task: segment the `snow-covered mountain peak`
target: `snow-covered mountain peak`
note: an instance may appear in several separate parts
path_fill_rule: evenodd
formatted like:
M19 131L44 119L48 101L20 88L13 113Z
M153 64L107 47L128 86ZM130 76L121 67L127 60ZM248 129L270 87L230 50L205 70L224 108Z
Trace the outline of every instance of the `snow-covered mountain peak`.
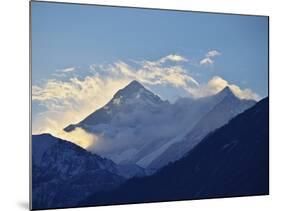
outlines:
M216 94L216 96L222 99L224 99L226 97L233 97L237 98L229 86L226 86L226 87Z
M108 124L115 120L119 122L123 119L124 115L128 113L133 113L140 117L142 112L145 111L152 113L159 111L166 108L169 103L168 101L164 101L157 95L150 91L137 81L134 80L125 87L119 90L107 104L103 107L95 111L79 123L74 125L72 124L63 129L64 131L69 132L73 131L77 126L82 128L88 131L91 130L92 126L100 124ZM135 115L130 115L135 118ZM132 119L134 118L129 118L125 117L128 119ZM119 120L114 119L116 118Z
M234 95L234 94L229 86L227 86L219 92L222 94L229 95Z
M140 101L145 102L149 102L154 104L158 104L163 102L160 98L160 97L156 95L147 89L140 83L137 81L135 80L122 89L119 90L113 97L109 104L120 105L126 102L128 103L133 102Z
M144 88L144 87L141 83L136 80L134 80L126 86L125 89L135 89L136 90Z
M134 80L125 87L124 88L119 90L113 97L113 98L117 98L121 96L129 97L131 95L145 89L143 85L138 82L139 81Z

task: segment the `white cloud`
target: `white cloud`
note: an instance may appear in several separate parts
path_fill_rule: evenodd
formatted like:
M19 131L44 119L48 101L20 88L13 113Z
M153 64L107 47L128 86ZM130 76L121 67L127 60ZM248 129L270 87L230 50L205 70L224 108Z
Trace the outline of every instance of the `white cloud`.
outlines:
M70 123L76 123L80 121L92 112L106 104L107 102L120 88L125 86L129 81L121 79L103 78L96 76L88 76L83 79L79 79L75 77L65 81L56 80L52 79L47 81L44 85L40 86L32 85L32 101L38 103L46 108L46 111L35 117L34 124L32 129L34 133L52 132L59 129L60 130Z
M169 55L164 57L159 60L162 64L163 63L167 61L180 62L188 62L188 59L180 55L175 54L171 54Z
M57 73L53 73L52 76L59 77L59 78L64 77L66 77L66 74L61 72Z
M74 67L67 67L69 68L59 69L58 68L57 72L66 73L75 71L77 69Z
M207 84L201 84L199 88L198 89L194 89L192 93L195 98L210 96L216 94L221 91L226 87L228 86L232 91L235 95L241 99L250 99L259 100L260 98L260 96L252 91L251 89L243 89L238 86L234 84L229 83L229 82L221 77L218 76L214 76L213 78L209 80Z
M186 74L184 68L176 65L167 67L166 66L156 65L152 62L152 64L149 62L144 62L141 66L137 68L133 68L133 67L124 62L119 61L109 68L109 72L110 72L112 77L116 78L117 77L127 78L130 80L137 80L143 83L148 85L167 84L171 86L179 87L180 86L185 87L187 83L190 86L197 86L198 82L190 76Z
M143 65L156 66L166 65L164 64L169 61L172 62L177 63L182 62L186 62L190 61L186 58L180 55L176 54L170 54L157 60L153 61L146 60L141 62L136 61L136 63L139 63Z
M53 135L62 139L65 140L72 142L84 148L88 148L94 146L96 145L94 144L98 141L98 137L94 134L89 133L84 130L81 128L78 127L73 130L74 131L68 132L66 132L62 130L57 131L56 133L52 133Z
M213 65L214 63L215 62L211 59L209 58L205 58L200 61L200 65Z
M206 57L211 58L212 57L219 56L222 54L218 51L216 50L213 50L209 51L206 55Z
M71 73L75 71L76 69L76 67L69 67L62 69L58 69L51 75L56 77L58 78L67 77L69 72L70 73Z
M215 63L214 58L215 57L219 56L222 54L218 51L216 50L212 50L208 52L202 60L200 60L200 65L208 66L212 66Z

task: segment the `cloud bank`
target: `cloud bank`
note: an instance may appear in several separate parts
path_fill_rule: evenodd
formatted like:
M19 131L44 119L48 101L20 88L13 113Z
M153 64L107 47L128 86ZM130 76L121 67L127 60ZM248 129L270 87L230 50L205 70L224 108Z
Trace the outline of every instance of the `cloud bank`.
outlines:
M43 84L32 85L32 102L44 108L44 111L36 114L33 119L32 131L34 134L46 132L57 134L63 139L65 135L60 132L67 125L79 122L84 118L97 109L105 105L113 96L118 90L124 87L133 80L137 80L150 89L162 97L161 93L157 93L159 87L164 89L165 91L176 90L171 93L175 94L179 91L186 97L198 98L212 95L222 90L225 86L229 86L238 97L242 99L259 99L259 96L250 89L243 89L216 75L206 83L200 83L193 77L188 72L181 64L189 60L182 56L174 54L169 55L154 61L137 61L132 64L122 61L118 61L114 63L105 65L100 65L94 64L89 67L89 73L86 77L80 78L76 76L71 76L66 80L62 80L58 78L46 80ZM96 137L90 137L84 134L83 131L73 131L73 137L79 134L84 137L85 142L77 144L87 148L88 143L94 141ZM211 51L206 54L210 58L220 55L219 51ZM74 69L67 68L66 72L74 71ZM73 139L76 144L77 140Z
M207 84L203 84L196 90L194 90L195 95L197 98L209 96L216 94L222 90L227 86L231 89L234 94L241 99L249 99L258 100L260 99L259 95L255 93L250 89L242 89L238 86L230 83L221 77L217 76L215 76L209 80Z

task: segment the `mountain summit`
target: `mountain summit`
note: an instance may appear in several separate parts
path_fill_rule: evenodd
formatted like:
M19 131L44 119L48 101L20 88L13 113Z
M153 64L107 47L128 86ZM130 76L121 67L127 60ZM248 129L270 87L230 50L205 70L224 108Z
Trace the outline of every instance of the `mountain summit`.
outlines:
M87 131L91 131L92 127L99 124L109 124L116 117L120 116L121 113L126 113L138 110L148 110L155 109L160 106L169 102L163 101L160 97L156 95L144 87L142 84L135 80L134 80L122 89L116 92L112 99L103 107L95 111L83 120L77 124L72 124L63 129L67 132L70 132L77 127L81 127Z
M160 97L156 95L144 87L142 84L135 80L134 80L124 88L119 90L113 97L113 98L109 103L110 105L111 101L115 102L119 102L119 98L122 102L122 98L124 101L124 99L128 101L133 100L132 103L136 103L133 101L139 100L137 101L142 100L149 101L152 103L160 103L164 102L160 99Z
M236 98L238 97L233 93L233 92L229 86L227 86L224 88L216 94L214 95L217 99L221 100L225 98L225 97Z
M134 92L139 90L140 89L145 89L145 87L139 82L135 80L132 81L132 82L128 84L125 88L124 88L119 91L124 90L129 90L130 92Z
M219 94L224 95L234 95L234 94L229 86L227 86L219 92Z
M124 88L119 90L113 97L114 98L121 97L119 96L126 97L131 97L131 95L133 95L143 90L145 90L145 87L137 81L135 80L133 81L125 87Z

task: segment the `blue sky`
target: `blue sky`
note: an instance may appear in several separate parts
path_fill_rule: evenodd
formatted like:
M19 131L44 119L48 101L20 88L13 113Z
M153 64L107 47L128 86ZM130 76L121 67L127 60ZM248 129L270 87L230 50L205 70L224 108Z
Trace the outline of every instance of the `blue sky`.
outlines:
M37 86L36 90L41 89L41 94L47 90L42 90L48 82L55 80L59 85L76 77L84 83L84 79L95 71L100 71L105 64L109 66L121 61L132 68L140 68L138 62L151 61L155 62L169 55L178 55L185 59L174 65L175 60L171 59L165 65L169 67L173 66L182 68L178 72L183 72L194 79L201 85L208 84L213 77L219 77L231 84L237 86L242 90L249 89L261 98L268 95L268 17L230 15L203 13L169 11L159 10L136 9L68 4L32 2L32 83ZM46 102L45 97L33 102L33 115L36 119L43 111L50 110L50 101ZM148 80L147 85L161 94L161 85L153 86ZM169 93L176 95L176 91L181 91L178 86ZM207 56L208 52L218 52L213 56ZM70 74L58 78L58 73ZM98 66L95 70L91 69L90 65ZM166 94L170 89L163 86ZM206 57L209 62L201 63ZM160 68L165 68L163 63ZM113 93L108 93L108 97Z

